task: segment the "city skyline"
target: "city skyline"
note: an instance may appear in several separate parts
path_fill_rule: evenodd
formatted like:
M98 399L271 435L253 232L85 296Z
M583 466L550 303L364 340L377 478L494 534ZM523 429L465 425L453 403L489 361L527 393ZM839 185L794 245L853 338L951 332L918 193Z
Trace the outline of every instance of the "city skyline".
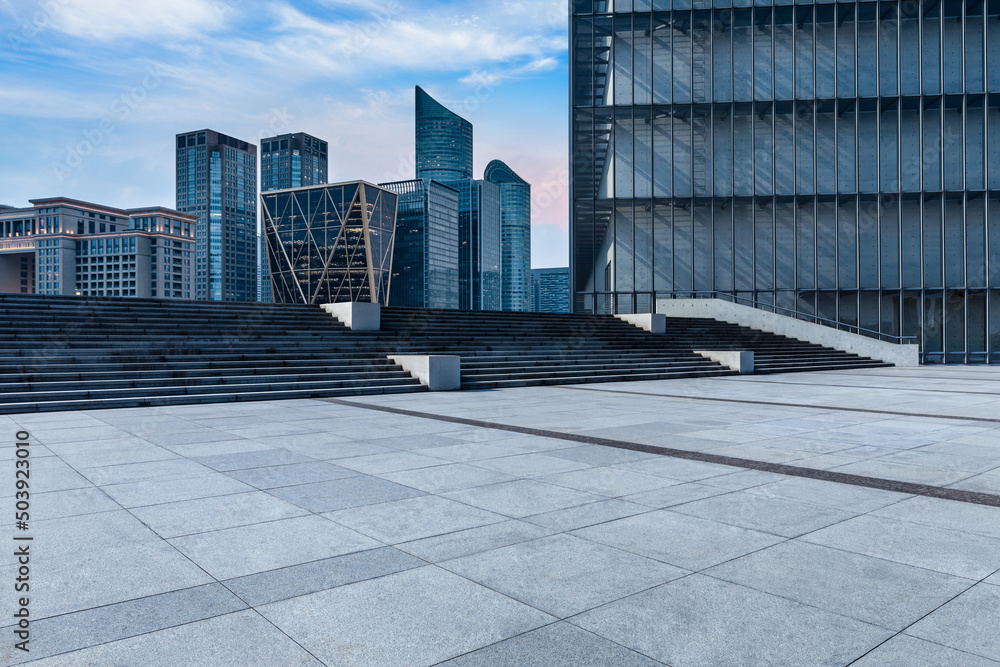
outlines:
M302 131L330 142L330 181L362 178L378 183L413 177L413 84L417 84L481 128L475 172L481 173L490 159L502 159L533 185L533 266L560 266L568 262L565 101L567 97L565 10L556 2L507 7L478 3L437 2L432 12L390 3L381 8L364 1L327 3L326 9L309 3L286 4L192 0L153 9L134 8L106 0L89 0L31 12L0 3L0 14L11 28L0 42L0 56L9 64L0 75L0 116L11 137L5 143L0 203L23 207L31 196L66 196L106 202L123 207L174 202L172 136L194 127L209 127L259 145L263 137ZM95 41L102 47L86 52L74 46Z

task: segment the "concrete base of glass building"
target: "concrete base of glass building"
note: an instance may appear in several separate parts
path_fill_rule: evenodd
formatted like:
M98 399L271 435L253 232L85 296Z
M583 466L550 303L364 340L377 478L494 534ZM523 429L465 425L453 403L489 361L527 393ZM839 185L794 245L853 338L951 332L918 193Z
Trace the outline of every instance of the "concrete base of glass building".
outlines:
M1000 660L1000 368L924 366L770 376L745 376L326 399L0 415L3 460L28 460L31 474L31 518L21 536L30 547L29 653L14 648L14 616L7 615L0 664L199 666L371 665L744 667L748 666L989 667ZM0 499L15 504L15 478L0 475ZM0 568L12 585L19 567L10 556Z

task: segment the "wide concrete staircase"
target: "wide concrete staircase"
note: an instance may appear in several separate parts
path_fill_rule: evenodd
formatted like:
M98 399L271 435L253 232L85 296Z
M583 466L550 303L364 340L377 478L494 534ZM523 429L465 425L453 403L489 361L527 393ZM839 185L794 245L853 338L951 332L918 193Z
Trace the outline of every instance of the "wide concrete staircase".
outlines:
M663 379L735 374L698 354L694 350L748 350L754 352L756 373L776 373L874 367L890 365L809 343L724 322L691 318L668 318L665 334L651 334L611 316L601 315L478 312L449 310L382 308L382 333L396 336L401 349L426 354L456 354L461 356L462 387L470 389L539 385Z
M146 299L0 296L0 339L5 341L0 353L0 412L12 412L295 398L423 391L421 384L319 308L293 305L187 302Z
M669 319L667 334L654 335L609 316L479 312L383 308L381 332L352 332L318 307L268 304L181 302L160 300L2 295L0 303L0 413L339 396L424 391L424 387L385 357L388 353L447 354L462 356L462 388L473 389L518 386L730 375L734 372L698 355L693 350L745 349L756 352L758 373L882 366L886 364L805 343L712 320Z

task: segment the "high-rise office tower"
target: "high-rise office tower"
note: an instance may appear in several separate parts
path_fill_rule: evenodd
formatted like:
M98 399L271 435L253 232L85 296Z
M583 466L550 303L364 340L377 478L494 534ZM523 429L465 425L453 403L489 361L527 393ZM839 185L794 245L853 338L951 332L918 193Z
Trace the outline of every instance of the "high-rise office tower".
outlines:
M536 312L569 313L570 296L569 283L569 267L531 269L531 311Z
M508 166L497 159L487 165L484 176L485 180L499 185L501 205L501 238L502 246L501 293L502 309L506 311L529 311L531 307L531 187Z
M328 146L326 142L304 133L296 133L261 139L261 192L323 184L327 183L328 165Z
M211 130L177 134L177 210L198 216L196 256L195 298L199 300L232 301L256 301L258 280L257 241L257 146Z
M445 183L459 192L459 307L463 309L480 310L501 310L502 270L500 189L497 184L483 180L466 179Z
M273 289L266 249L266 242L263 235L263 229L262 225L257 238L258 263L259 265L258 298L257 300L262 303L273 303Z
M691 3L626 0L584 0L573 3L571 47L572 177L571 252L573 306L576 311L650 312L659 296L723 293L896 335L919 335L926 362L1000 362L1000 5L997 1L801 3Z
M380 186L399 195L392 267L390 306L457 309L459 301L458 191L437 181L417 180L379 184Z
M500 189L496 184L473 179L473 128L471 123L444 107L418 86L416 90L416 179L439 181L458 191L459 249L459 308L477 310L501 310L501 232Z
M470 122L452 112L436 101L421 88L417 86L415 90L416 100L416 178L446 182L473 178L473 127Z
M294 133L261 139L261 192L303 187L328 183L328 143L305 133ZM258 240L258 250L260 261L260 277L259 298L260 302L272 302L270 271L268 267L268 256L264 249L263 236Z

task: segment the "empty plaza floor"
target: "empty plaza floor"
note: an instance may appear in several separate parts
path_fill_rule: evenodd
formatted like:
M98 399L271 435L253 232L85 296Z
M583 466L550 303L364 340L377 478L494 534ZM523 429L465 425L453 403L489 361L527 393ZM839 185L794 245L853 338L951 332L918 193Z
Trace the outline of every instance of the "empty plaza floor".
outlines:
M1000 367L923 367L312 400L237 403L0 416L0 506L7 517L7 557L0 561L1 664L128 666L440 665L751 667L761 666L1000 667ZM27 531L14 530L16 432L30 433L30 520ZM13 619L20 596L30 597L30 654L16 649ZM21 568L13 552L30 544L30 593L13 592Z

